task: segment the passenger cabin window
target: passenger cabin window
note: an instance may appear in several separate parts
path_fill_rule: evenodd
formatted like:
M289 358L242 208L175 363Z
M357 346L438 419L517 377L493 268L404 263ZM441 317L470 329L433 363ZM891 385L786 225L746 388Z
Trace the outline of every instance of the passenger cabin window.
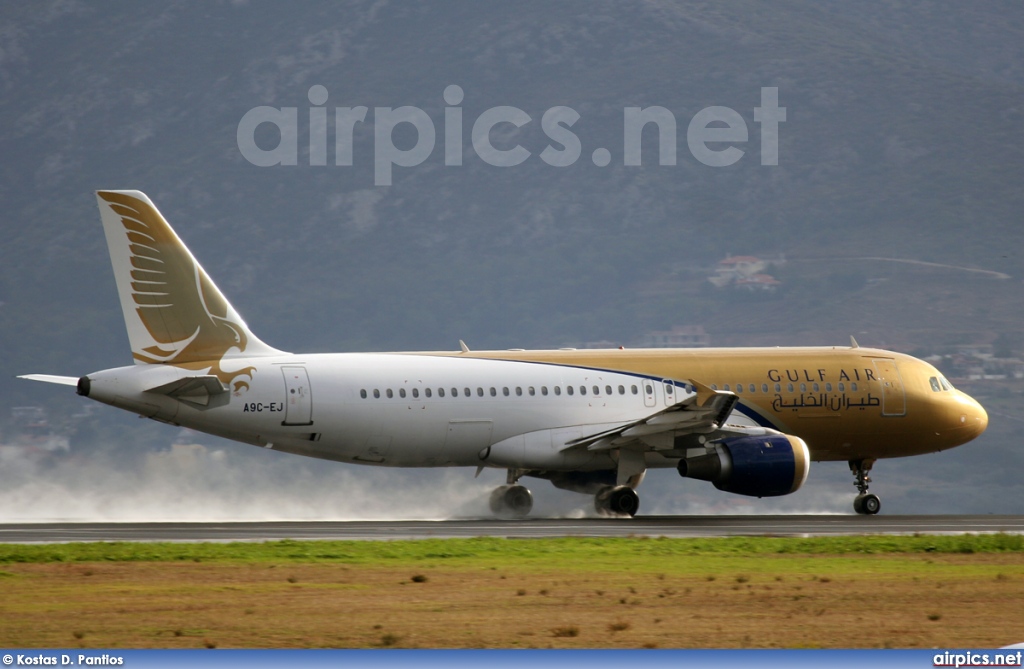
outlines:
M606 393L607 395L611 395L613 391L612 392L612 387L609 385L608 384L605 388Z
M492 397L496 397L497 393L496 388L494 387L490 387L489 392Z
M855 382L851 382L850 387L850 388L852 392L856 392L857 390L857 385Z
M367 392L365 389L361 389L360 392L360 396L362 399L366 399L367 397Z
M571 396L572 395L574 394L574 390L573 386L569 385L566 390L567 394Z
M484 391L482 387L478 387L477 390L477 394L479 397L483 397L484 395Z
M763 383L761 386L761 389L762 393L768 393L769 389L768 385Z
M438 389L438 393L439 397L445 397L445 390L443 387Z
M845 385L843 382L839 382L838 385L838 390L841 392L845 392Z
M624 395L625 393L625 389L623 385L619 385L618 388L618 394L620 395Z
M393 393L392 389L388 389L387 388L386 393L387 398L393 398Z
M517 386L515 390L517 396L521 396L522 394L522 388Z
M637 395L638 393L638 388L635 384L631 386L631 391L633 395Z
M593 394L596 396L600 395L600 390L598 385L597 387L596 385L592 387Z
M555 386L554 389L554 393L556 396L560 396L561 394L561 390L560 386Z
M429 388L425 388L424 391L425 397L430 398L432 395L432 390Z
M379 399L380 397L380 393L379 389L374 389L373 394L373 395L375 399Z
M548 390L547 386L542 386L541 389L541 393L543 396L547 396L548 394Z
M535 396L536 392L535 393L535 389L532 385L528 388L528 392L530 396Z
M503 389L502 391L504 396L509 396L510 392L508 387L503 387Z
M833 388L831 382L825 384L826 393L827 392L832 392Z

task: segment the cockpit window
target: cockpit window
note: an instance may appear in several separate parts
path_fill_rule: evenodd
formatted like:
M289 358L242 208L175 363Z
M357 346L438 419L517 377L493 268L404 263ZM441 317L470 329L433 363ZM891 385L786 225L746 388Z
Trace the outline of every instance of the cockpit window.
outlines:
M939 380L944 391L945 390L952 390L952 387L950 383L943 377L939 377Z
M934 392L941 392L941 387L937 377L932 376L934 377L930 377L929 381L931 388Z

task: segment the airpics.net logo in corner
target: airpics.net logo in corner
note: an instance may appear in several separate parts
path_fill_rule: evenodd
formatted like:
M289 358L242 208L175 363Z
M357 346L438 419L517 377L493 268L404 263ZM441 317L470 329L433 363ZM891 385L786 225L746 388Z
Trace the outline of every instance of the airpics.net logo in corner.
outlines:
M389 186L393 180L393 167L411 168L423 164L433 153L437 143L437 133L433 118L416 106L373 107L373 153L375 186ZM245 160L259 167L299 165L299 108L260 106L247 111L237 126L237 145ZM686 129L686 142L692 157L707 167L727 167L740 161L746 152L735 145L748 142L749 128L742 115L729 107L708 106L693 115ZM472 122L471 137L473 151L482 162L497 167L514 167L525 163L533 154L519 143L499 142L501 149L492 143L493 134L506 135L503 123L520 129L534 119L520 108L504 105L487 109ZM677 123L674 114L663 106L623 108L623 166L642 166L641 140L645 126L653 123L657 131L658 165L671 167L677 164ZM550 142L538 155L550 167L567 167L576 163L583 153L582 142L572 128L582 116L567 105L548 108L540 118L541 128ZM761 166L773 166L779 163L779 124L786 121L786 108L778 106L778 87L761 87L760 105L753 109L754 122L759 125ZM445 166L462 166L464 154L463 88L453 84L444 89L443 149ZM308 133L309 166L328 166L328 90L320 84L309 87ZM334 166L353 167L356 124L367 123L367 106L334 107ZM279 137L274 148L262 148L256 140L264 125L274 126ZM610 165L613 153L602 147L593 149L589 158L598 168ZM396 127L400 133L415 133L415 142L408 148L399 148L395 140Z

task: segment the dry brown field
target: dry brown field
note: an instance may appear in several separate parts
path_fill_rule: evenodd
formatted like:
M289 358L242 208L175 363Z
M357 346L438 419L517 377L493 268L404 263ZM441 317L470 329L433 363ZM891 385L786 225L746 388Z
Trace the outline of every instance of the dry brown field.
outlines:
M591 551L576 559L562 552L497 559L431 553L399 559L275 559L241 560L176 557L172 560L7 561L0 566L0 647L165 648L367 648L863 648L993 647L1024 641L1024 553L1017 551L988 553L742 554L669 553L662 555L602 554Z

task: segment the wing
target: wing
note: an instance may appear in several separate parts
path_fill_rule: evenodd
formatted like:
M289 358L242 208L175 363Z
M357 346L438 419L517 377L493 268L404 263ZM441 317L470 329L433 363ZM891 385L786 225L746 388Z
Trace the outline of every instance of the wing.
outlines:
M670 436L697 435L709 435L723 429L739 398L731 392L714 390L694 381L689 381L696 391L677 404L635 421L608 430L569 441L562 450L585 449L594 451L621 448L644 439L660 435Z
M186 362L202 359L219 359L229 347L241 345L239 330L224 320L228 313L227 304L160 214L145 202L122 193L101 191L100 195L120 218L129 242L132 296L139 318L157 345L147 347L135 355L145 362Z

